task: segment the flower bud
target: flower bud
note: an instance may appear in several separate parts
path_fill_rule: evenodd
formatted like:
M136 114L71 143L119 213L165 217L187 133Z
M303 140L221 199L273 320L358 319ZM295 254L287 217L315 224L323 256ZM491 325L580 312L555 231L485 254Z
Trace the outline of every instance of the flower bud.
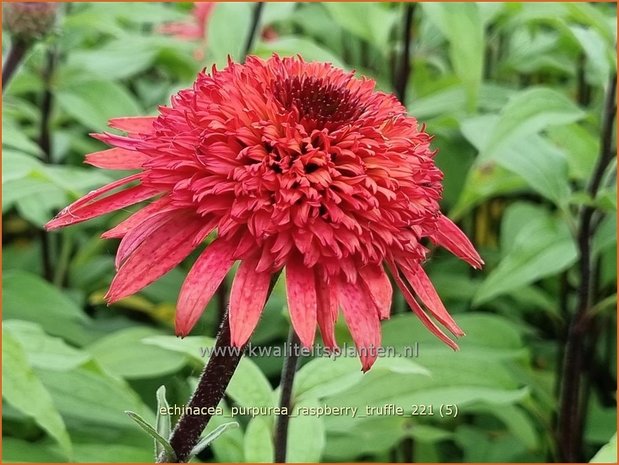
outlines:
M55 24L58 7L56 3L37 2L29 3L17 2L19 3L5 3L3 9L3 24L5 29L12 35L13 39L25 42L30 42L42 39L51 32Z

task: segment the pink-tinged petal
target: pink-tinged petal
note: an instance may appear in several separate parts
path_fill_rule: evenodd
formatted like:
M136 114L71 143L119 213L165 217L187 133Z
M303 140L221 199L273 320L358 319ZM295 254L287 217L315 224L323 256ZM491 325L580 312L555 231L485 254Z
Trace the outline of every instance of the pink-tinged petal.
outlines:
M349 329L354 341L362 363L362 369L364 372L370 369L376 359L381 342L380 321L378 311L367 288L358 279L358 283L350 283L345 279L341 279L338 285L339 302Z
M415 299L404 281L403 281L395 264L390 264L389 266L396 283L402 292L411 309L426 327L436 336L442 341L454 350L458 350L458 345L445 334L425 312Z
M122 136L105 132L103 133L91 133L90 136L107 144L108 145L117 147L129 150L135 150L136 146L139 144L140 140L132 138L133 137Z
M122 118L113 118L108 121L108 125L113 128L129 133L136 134L149 132L152 128L152 126L157 117L124 117Z
M293 327L301 342L305 347L309 347L313 344L315 335L317 318L317 306L316 285L313 271L304 266L302 258L295 256L291 257L286 265L287 302L291 320Z
M170 201L169 197L162 197L140 209L113 228L101 234L101 237L105 239L120 238L124 237L127 233L135 228L149 217L157 213L171 210Z
M115 261L115 267L118 270L124 261L136 250L139 245L158 229L168 224L171 220L175 219L175 215L172 215L165 212L159 212L147 218L142 222L126 234L121 241L116 254Z
M368 265L360 268L358 271L361 278L365 283L369 289L372 298L379 311L380 319L388 319L390 316L390 311L391 307L393 290L388 277L384 270L382 265Z
M332 350L336 350L338 348L335 336L335 325L338 315L338 302L337 285L335 281L329 283L325 282L321 272L317 268L315 275L316 281L317 307L317 320L323 340L325 346Z
M268 295L271 278L271 274L268 272L256 273L257 260L253 259L251 260L244 260L239 267L233 282L230 295L230 303L229 307L230 319L231 341L233 346L239 347L244 345L249 339L255 328L264 308Z
M437 229L431 237L432 241L448 250L459 258L465 261L475 268L480 269L484 264L484 262L470 241L466 236L450 219L441 214L437 222Z
M120 268L113 280L105 297L109 304L136 293L168 272L176 266L192 252L195 248L191 241L202 227L203 218L190 216L186 214L176 214L171 221L175 221L178 227L170 228L163 227L156 230L133 251Z
M99 168L113 170L124 170L137 169L141 168L143 163L148 160L148 156L136 151L119 148L113 148L107 150L91 153L85 156L85 163L86 163Z
M462 330L453 319L444 306L432 283L423 269L419 264L415 263L410 266L400 266L401 270L415 292L435 318L456 336L465 336Z
M51 230L85 221L92 218L129 206L148 199L156 195L158 191L151 187L139 185L99 198L102 195L128 182L126 177L125 182L121 183L118 181L96 191L91 192L64 209L53 219L45 225L46 230Z
M233 256L236 245L227 241L217 239L206 248L198 258L188 274L181 289L178 301L176 315L176 334L180 336L187 336L201 316L207 305L234 263Z

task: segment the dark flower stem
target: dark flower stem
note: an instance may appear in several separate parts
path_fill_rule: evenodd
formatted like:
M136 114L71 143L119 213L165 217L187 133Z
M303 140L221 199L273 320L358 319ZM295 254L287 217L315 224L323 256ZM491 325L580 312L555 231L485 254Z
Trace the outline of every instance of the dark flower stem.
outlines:
M46 163L52 163L52 148L51 139L50 122L53 105L53 95L51 87L51 81L55 70L57 55L55 48L51 46L46 55L46 60L42 75L42 79L44 88L41 104L41 109L40 132L38 143L43 153L43 158ZM45 230L41 230L40 233L42 264L44 277L51 282L54 278L54 268L52 260L51 251L50 237Z
M227 281L225 278L221 283L217 290L217 323L215 327L215 332L220 327L223 321L227 311L228 293L228 286Z
M186 413L181 416L173 430L169 441L175 452L176 457L168 457L165 453L157 458L157 463L178 463L187 462L193 448L198 442L203 431L213 415L195 415L190 412L197 411L213 409L221 402L229 383L245 351L246 345L239 348L232 347L228 311L224 317L211 355L201 374L197 387L187 405ZM268 293L270 295L279 276L279 273L273 275Z
M26 54L30 48L31 44L20 40L14 40L12 43L2 70L2 90L3 94L7 86Z
M41 105L41 114L40 131L39 144L47 163L51 163L52 159L51 137L50 126L50 121L53 105L53 95L51 87L51 81L56 67L57 55L56 50L52 47L47 52L46 57L46 61L42 76L44 89Z
M286 458L289 420L292 412L292 397L293 387L299 356L298 350L300 340L291 326L289 333L286 350L285 349L286 357L282 372L280 385L281 393L279 407L287 413L278 416L276 425L274 459L274 463L286 463Z
M223 319L213 352L201 375L196 389L187 405L189 412L198 411L203 408L216 408L224 395L226 389L244 353L245 347L232 349L228 312ZM158 458L157 463L182 462L187 462L191 451L198 442L202 432L206 427L212 416L211 414L197 415L192 413L184 413L175 426L170 438L170 443L176 454L175 458L168 457L164 454Z
M264 6L264 2L257 2L254 7L252 18L252 22L244 50L243 61L251 51L254 42L261 16Z
M416 5L416 3L411 2L404 4L404 15L402 35L403 48L400 63L394 82L395 92L401 103L405 104L407 85L411 74L410 51L411 41L413 40L412 33L412 27L414 20L414 16Z
M580 254L579 265L580 282L578 287L577 306L569 324L567 341L564 356L560 404L558 419L558 443L559 461L568 462L582 462L583 436L583 404L581 384L583 372L586 341L591 322L588 313L591 303L592 275L591 238L593 234L592 219L596 210L595 206L584 205L580 213L577 241ZM613 124L616 112L616 75L613 75L609 82L605 100L600 141L600 154L587 190L592 199L597 195L605 172L613 158L612 142Z

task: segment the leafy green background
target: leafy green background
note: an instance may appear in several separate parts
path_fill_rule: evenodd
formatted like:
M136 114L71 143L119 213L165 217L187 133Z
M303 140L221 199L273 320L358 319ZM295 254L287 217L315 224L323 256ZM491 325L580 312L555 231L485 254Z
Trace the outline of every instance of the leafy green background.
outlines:
M359 407L398 404L458 405L458 417L425 416L409 417L296 416L290 421L289 461L543 462L557 458L554 436L560 366L568 315L574 310L578 252L574 237L577 210L583 205L594 205L604 214L593 240L595 270L593 344L587 351L585 450L588 459L613 438L595 457L597 461L616 461L616 181L614 164L595 200L583 193L598 155L604 86L615 69L616 9L613 4L561 3L427 3L415 5L411 44L412 71L407 88L406 107L433 133L438 164L445 173L444 208L474 240L488 265L478 273L447 254L437 250L426 267L439 293L466 333L456 354L427 333L396 293L393 318L383 324L384 344L399 347L419 342L419 357L382 359L364 376L356 359L304 359L295 382L294 402L297 407L321 405ZM54 35L34 48L6 91L3 109L3 461L152 462L152 442L122 411L131 410L153 423L157 388L165 384L170 404L184 404L204 363L199 348L213 344L218 302L213 302L192 336L180 341L172 335L175 298L192 259L137 295L107 308L101 299L113 275L115 242L101 240L98 235L127 214L121 213L45 236L54 266L48 282L42 270L42 226L60 207L119 174L83 167L83 154L104 148L87 133L104 130L110 117L151 114L177 90L189 85L199 69L241 57L255 6L249 3L217 4L204 41L185 41L156 32L165 21L190 21L190 4L131 3L73 4L65 12ZM266 57L276 53L329 62L374 78L382 90L391 92L402 50L403 4L355 3L267 3L251 53ZM241 428L228 431L199 457L207 462L271 462L274 417L239 418ZM244 359L227 392L224 406L276 406L282 361L280 357ZM256 345L282 346L289 327L282 284L278 284L252 340ZM51 163L46 163L38 145L45 51L53 45L60 56L49 86L53 95ZM337 328L340 342L351 341L343 324ZM230 418L215 418L210 431ZM4 55L11 39L4 33Z

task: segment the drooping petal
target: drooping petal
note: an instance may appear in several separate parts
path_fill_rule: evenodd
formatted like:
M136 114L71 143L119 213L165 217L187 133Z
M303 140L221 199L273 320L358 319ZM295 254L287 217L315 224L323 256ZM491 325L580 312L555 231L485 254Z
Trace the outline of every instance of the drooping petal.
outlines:
M63 210L53 219L45 225L46 230L51 230L85 221L92 218L129 206L148 199L156 195L159 192L154 188L142 185L138 185L106 196L101 198L101 196L115 189L135 180L139 179L139 175L133 175L107 185L88 194L67 207Z
M256 273L257 260L253 259L251 260L244 260L241 264L235 276L231 290L229 311L231 338L232 345L238 347L244 345L248 340L253 332L262 313L267 299L271 278L270 272Z
M462 231L446 216L440 215L437 224L437 228L435 232L431 237L432 241L448 250L459 258L465 261L475 268L479 269L483 266L484 262L470 241Z
M339 302L354 341L362 363L362 371L368 371L376 360L381 341L380 322L378 310L373 301L366 286L358 280L358 283L350 283L345 279L341 279L338 286Z
M360 268L358 271L361 278L365 283L369 289L372 298L379 311L380 319L388 319L390 316L390 311L391 307L393 290L389 279L382 266L383 265L368 265Z
M143 163L148 160L147 156L137 151L118 148L113 148L102 151L92 153L85 155L85 163L104 169L115 170L128 170L141 168Z
M414 313L429 330L442 341L454 350L458 350L457 344L447 336L425 312L415 299L405 282L403 281L395 264L390 263L389 266L396 283L404 295L406 301L409 305Z
M332 350L336 350L338 348L335 336L335 325L338 315L338 301L337 284L335 281L328 283L324 280L323 275L317 267L315 273L316 284L317 304L317 321L325 346Z
M140 143L140 139L132 138L134 137L122 136L106 132L102 133L90 133L89 135L94 138L100 141L109 145L129 150L135 150L136 146Z
M131 230L136 227L149 217L159 212L171 210L169 197L163 197L156 200L137 211L113 228L101 234L101 237L105 239L117 238L121 238Z
M456 336L463 336L464 332L462 330L453 319L444 306L429 278L421 266L417 263L412 263L408 266L400 266L401 270L415 292L435 318Z
M116 254L115 261L116 270L118 270L127 257L128 258L138 246L159 228L163 227L176 217L175 215L171 215L164 212L159 212L147 218L142 222L127 233L121 241Z
M177 227L163 227L156 230L134 250L122 265L115 276L105 297L108 303L112 303L137 292L165 274L175 267L192 252L195 247L193 243L194 236L200 231L203 225L203 218L178 213L172 221L176 221Z
M158 118L155 117L123 117L119 118L113 118L108 121L108 125L113 128L129 133L136 134L148 132L152 129L153 122Z
M305 267L302 259L296 255L290 259L286 265L287 302L291 320L293 327L301 342L306 347L310 347L314 341L317 318L317 301L315 277L313 272Z
M233 256L236 245L228 241L216 239L201 254L189 272L182 286L177 304L176 317L176 334L180 336L187 336L201 316L207 305L234 263Z

